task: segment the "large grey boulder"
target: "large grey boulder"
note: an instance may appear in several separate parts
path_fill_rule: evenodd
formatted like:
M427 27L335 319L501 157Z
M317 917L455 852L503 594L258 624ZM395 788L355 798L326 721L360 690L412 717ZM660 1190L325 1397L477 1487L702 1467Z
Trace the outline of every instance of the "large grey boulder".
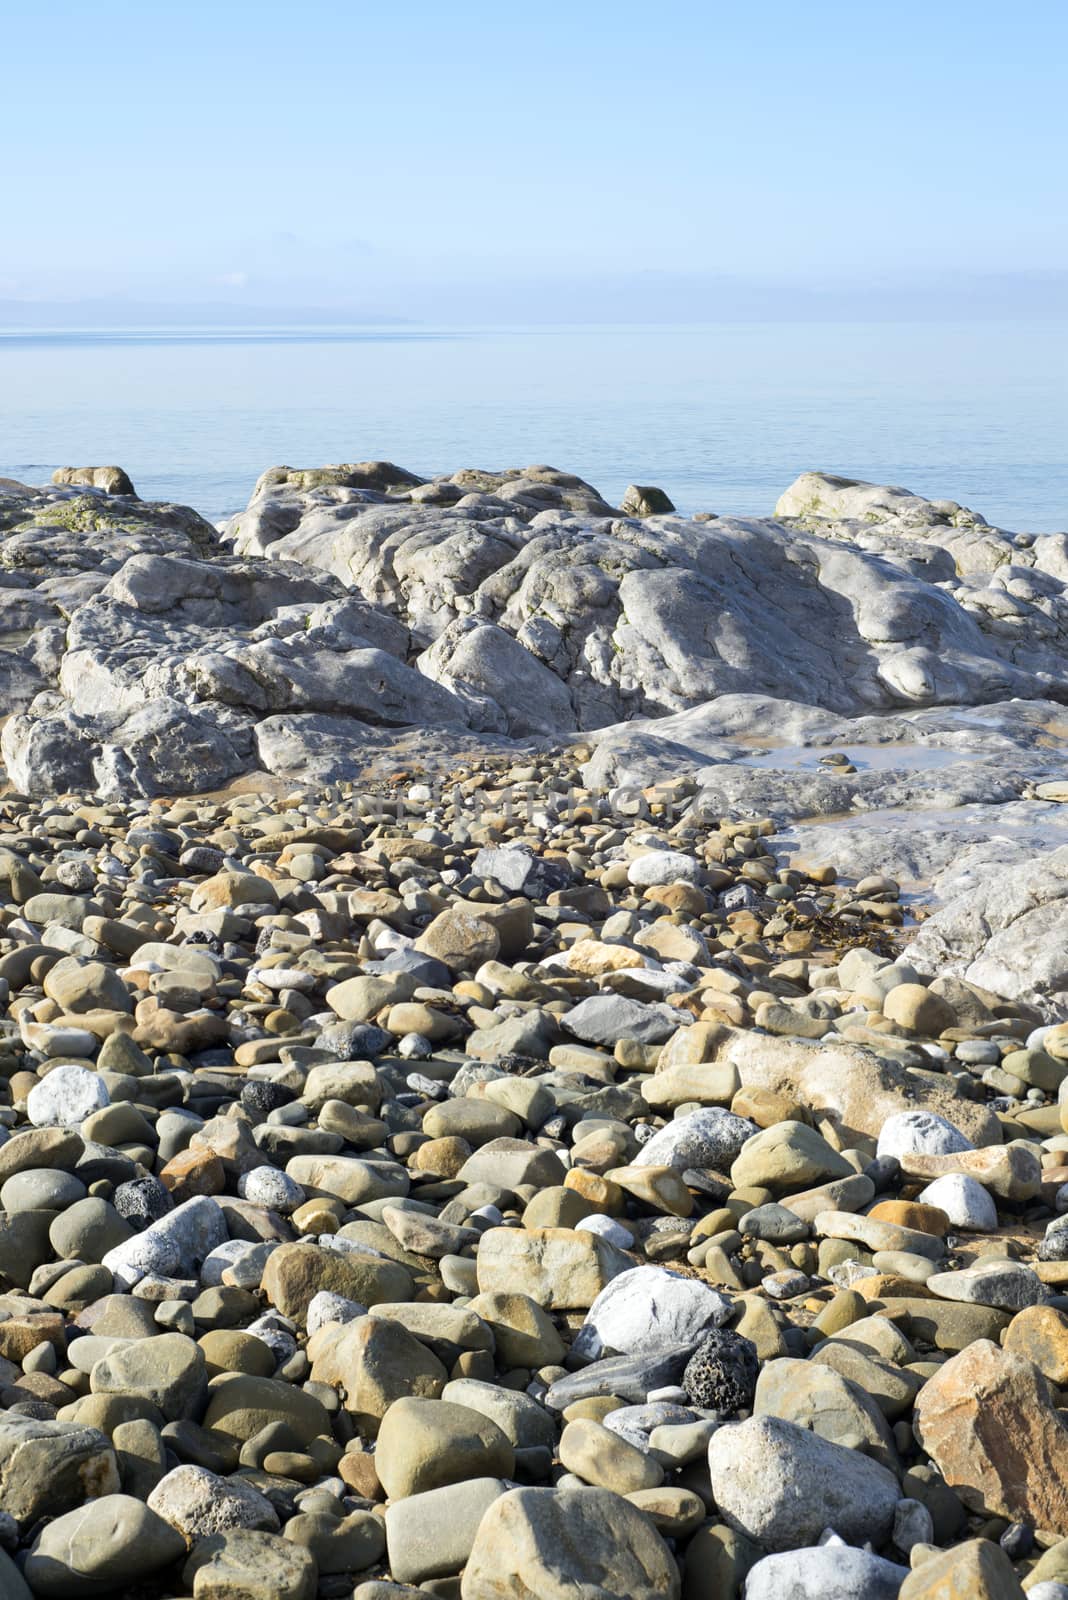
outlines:
M9 719L0 735L0 752L12 783L29 795L44 795L79 788L110 798L189 792L220 787L250 765L251 738L239 720L222 727L218 716L201 715L167 696L147 701L124 717L113 712L96 719L78 715L51 693L39 695L26 711Z
M695 1348L707 1329L725 1324L734 1313L734 1302L706 1284L651 1264L622 1272L598 1292L572 1344L575 1352L595 1360L609 1350L621 1355L653 1356L682 1347Z
M844 1447L779 1417L764 1415L719 1429L709 1443L709 1463L714 1501L727 1523L771 1553L816 1543L825 1528L833 1529L849 1543L882 1545L888 1537L901 1491L895 1474L859 1450Z
M775 516L820 524L848 519L882 522L892 519L907 520L923 528L958 520L963 523L982 523L982 518L953 502L947 501L932 502L899 487L881 486L816 471L803 472L780 497L775 508Z
M1035 553L950 502L929 502L903 491L855 485L815 525L728 518L696 523L663 511L640 521L611 517L588 488L515 477L450 504L420 504L354 490L302 493L289 486L265 489L229 529L237 550L316 565L396 612L415 632L436 640L459 618L500 627L567 686L580 726L594 727L642 712L668 713L737 691L805 701L847 714L913 704L966 703L1041 692L1041 685L1064 681L1055 653L1066 624L1063 552L1043 552L1052 570L1040 573ZM1022 608L1034 622L1024 654L1009 622ZM1005 595L1005 564L1029 573ZM801 494L781 514L806 508Z
M187 1538L192 1540L223 1532L234 1527L277 1531L280 1525L278 1516L270 1501L250 1483L236 1475L222 1477L201 1466L185 1463L174 1468L162 1477L147 1498L147 1507Z
M719 1107L706 1107L672 1120L643 1145L635 1159L637 1166L669 1166L681 1171L689 1169L710 1169L727 1173L749 1139L759 1132L756 1124Z

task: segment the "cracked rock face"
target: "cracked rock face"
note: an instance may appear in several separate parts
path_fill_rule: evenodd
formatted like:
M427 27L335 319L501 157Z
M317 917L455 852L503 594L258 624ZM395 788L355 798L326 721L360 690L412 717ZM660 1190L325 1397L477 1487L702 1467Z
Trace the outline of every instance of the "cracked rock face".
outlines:
M1063 541L1038 539L1025 546L959 507L864 485L828 491L813 512L816 479L782 497L779 522L732 518L692 521L669 512L638 518L610 511L595 496L520 475L444 503L398 504L396 494L336 486L307 488L267 477L225 535L239 553L295 560L324 569L399 615L429 644L463 617L497 625L567 685L577 727L592 728L636 714L663 715L736 691L791 697L846 715L898 706L981 702L1063 684L1063 674L1047 653L1065 625ZM477 688L490 637L450 665L451 676ZM440 651L420 665L433 676L440 671Z
M938 971L974 983L1008 999L1024 1000L1056 1020L1063 1014L1068 986L1068 959L1065 952L1068 935L1068 847L1063 847L1035 859L986 873L980 883L952 897L924 923L905 953L905 959L914 960L924 972Z
M957 726L909 722L921 707L989 706L1068 694L1063 647L1068 631L1068 536L1009 535L955 504L807 473L780 500L776 519L684 518L648 494L615 511L583 480L543 467L424 480L387 462L309 470L271 469L221 534L190 510L106 492L83 474L43 490L6 482L0 493L0 676L11 711L1 747L12 783L38 795L85 787L144 796L218 787L246 771L351 776L400 729L423 728L446 763L460 748L601 731L596 767L605 776L704 751L720 801L737 809L752 787L751 769L729 758L746 731L864 741L881 723L952 753ZM996 786L1000 800L1018 799L1026 780L1020 741L1011 728L993 740L987 765L945 762L943 790L957 806ZM806 777L815 811L913 802L909 782L864 772L855 786L830 772ZM793 776L779 782L785 809L798 787Z

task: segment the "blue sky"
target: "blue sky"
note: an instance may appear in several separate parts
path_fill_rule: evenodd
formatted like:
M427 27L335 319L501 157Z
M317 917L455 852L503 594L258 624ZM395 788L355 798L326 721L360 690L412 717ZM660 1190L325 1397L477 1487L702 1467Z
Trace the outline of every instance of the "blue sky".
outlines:
M947 305L975 294L987 313L1026 311L1028 297L1062 293L1068 261L1063 85L1068 9L1060 0L926 0L876 4L618 0L369 3L79 0L0 5L6 63L0 118L0 301L80 300L311 309L383 316L520 320L590 314L647 317L858 303Z

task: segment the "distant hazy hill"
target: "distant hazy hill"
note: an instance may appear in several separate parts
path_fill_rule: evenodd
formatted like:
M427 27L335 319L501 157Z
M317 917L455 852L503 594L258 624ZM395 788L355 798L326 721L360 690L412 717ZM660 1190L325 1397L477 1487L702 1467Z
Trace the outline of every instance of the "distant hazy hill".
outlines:
M0 328L35 330L61 329L218 328L361 325L380 326L405 324L406 318L363 312L350 308L256 306L226 302L195 304L134 302L111 299L60 301L0 299Z
M0 299L0 330L80 330L422 326L527 326L572 324L819 323L867 322L1042 321L1068 319L1068 271L1008 271L809 281L666 271L607 272L601 277L527 279L503 273L487 281L434 282L393 288L407 313L370 311L358 305L254 305L241 298L199 303L133 301L118 297L61 301Z

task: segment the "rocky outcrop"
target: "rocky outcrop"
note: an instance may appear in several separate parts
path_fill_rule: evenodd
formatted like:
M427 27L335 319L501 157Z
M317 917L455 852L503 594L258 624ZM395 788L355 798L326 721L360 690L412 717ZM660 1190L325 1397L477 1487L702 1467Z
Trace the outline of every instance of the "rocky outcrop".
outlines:
M1006 999L1032 1004L1054 1019L1062 1018L1068 1008L1068 845L1025 861L983 874L981 881L948 901L926 920L903 955L923 971L961 977Z
M1 750L13 783L35 794L86 784L147 795L219 784L250 770L357 776L367 749L382 753L394 730L421 729L448 749L592 735L599 745L586 777L604 787L689 769L715 810L780 816L1026 802L1060 755L1047 730L1068 690L1068 552L1063 538L1007 534L955 504L807 473L780 501L777 520L678 516L662 491L636 485L617 511L583 480L544 466L423 479L387 461L309 469L271 468L221 535L187 508L142 503L99 469L64 469L64 484L45 489L0 485L0 677L11 712ZM787 759L782 746L904 749L900 766L881 757L830 766ZM981 727L960 710L983 707Z
M863 523L863 545L847 537L853 521L811 533L804 518L789 524L734 518L689 520L642 502L633 515L610 511L588 485L533 469L455 498L456 480L437 480L420 499L347 483L308 487L269 473L225 535L240 553L295 559L327 570L400 616L428 644L460 617L496 622L569 687L578 725L587 729L639 713L661 715L734 692L803 699L843 715L898 706L981 702L1065 686L1065 675L1043 646L1062 634L1068 619L1061 578L1036 571L1033 550L1023 567L1012 539L972 518L965 530L998 546L998 567L961 580L950 551L926 542L931 523L904 515L899 505L932 507L901 491L870 491L884 521ZM1032 609L1037 627L1024 634L1009 622Z

